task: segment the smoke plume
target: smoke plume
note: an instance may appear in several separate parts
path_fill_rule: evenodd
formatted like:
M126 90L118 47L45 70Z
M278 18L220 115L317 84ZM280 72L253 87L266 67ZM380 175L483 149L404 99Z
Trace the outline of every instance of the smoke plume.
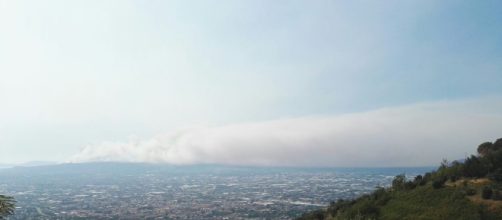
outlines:
M480 142L502 137L502 101L495 100L444 102L429 103L381 109L367 112L330 116L317 116L285 119L250 123L234 124L212 127L196 127L159 135L146 140L135 140L124 142L105 142L84 147L81 152L72 157L68 162L115 161L165 163L174 164L218 164L276 166L403 166L434 165L443 158L454 159L462 159L467 155L475 152L476 147Z

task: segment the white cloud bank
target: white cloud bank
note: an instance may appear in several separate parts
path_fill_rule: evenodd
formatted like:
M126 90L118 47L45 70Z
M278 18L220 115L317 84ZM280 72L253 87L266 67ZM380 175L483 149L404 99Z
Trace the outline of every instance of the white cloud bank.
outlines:
M458 159L475 152L477 144L484 141L491 141L502 136L502 99L492 99L427 103L382 109L366 112L334 116L306 117L211 127L200 127L182 130L169 134L159 135L150 139L119 143L109 142L84 147L81 152L72 157L69 162L113 161L144 162L179 164L196 164L200 163L272 166L402 166L435 165L443 158Z

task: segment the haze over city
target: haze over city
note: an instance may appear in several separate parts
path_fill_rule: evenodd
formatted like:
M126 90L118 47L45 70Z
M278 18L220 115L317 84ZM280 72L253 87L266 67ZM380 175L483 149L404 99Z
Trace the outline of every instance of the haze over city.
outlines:
M443 220L501 220L502 213L502 1L434 0L211 0L0 0L0 220L73 220L77 219L166 220L389 220L412 219Z
M210 1L0 1L0 129L1 163L14 164L32 161L71 162L111 161L180 164L216 164L272 166L427 166L437 164L442 158L461 159L473 153L480 140L495 140L502 129L502 27L502 4L496 1L469 2L465 1Z

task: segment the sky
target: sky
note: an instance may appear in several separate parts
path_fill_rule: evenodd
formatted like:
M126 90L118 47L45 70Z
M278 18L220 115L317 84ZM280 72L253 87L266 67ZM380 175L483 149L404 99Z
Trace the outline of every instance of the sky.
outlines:
M457 159L473 153L479 143L502 138L502 1L275 1L117 1L0 1L0 152L0 163L18 163L32 161L80 162L91 161L124 161L184 164L211 163L276 166L411 166L436 165L442 158Z

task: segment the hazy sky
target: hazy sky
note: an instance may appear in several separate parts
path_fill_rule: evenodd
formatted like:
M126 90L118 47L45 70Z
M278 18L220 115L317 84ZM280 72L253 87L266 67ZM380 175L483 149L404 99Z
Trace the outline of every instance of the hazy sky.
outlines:
M37 160L67 161L118 160L181 163L238 163L266 165L315 165L341 166L430 165L445 157L454 159L473 153L478 142L502 137L502 1L249 1L5 1L0 0L0 164ZM415 151L424 145L426 150Z

